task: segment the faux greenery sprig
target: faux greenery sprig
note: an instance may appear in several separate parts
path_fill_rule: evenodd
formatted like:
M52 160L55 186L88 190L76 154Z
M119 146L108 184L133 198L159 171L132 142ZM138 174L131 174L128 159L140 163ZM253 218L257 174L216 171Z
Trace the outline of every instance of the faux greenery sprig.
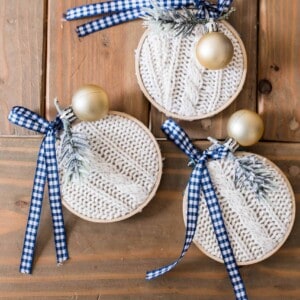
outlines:
M231 152L229 152L227 157L233 161L235 170L234 177L234 184L236 188L241 189L251 190L255 194L257 199L266 199L267 193L275 189L279 189L273 179L273 174L271 170L267 168L262 161L257 159L255 155L252 154L239 157L240 156L236 156ZM213 138L209 137L208 140L212 143L211 150L221 146L221 143L217 140Z
M145 16L143 17L145 26L157 31L174 32L176 36L180 35L187 36L191 34L196 26L200 24L206 24L208 21L208 19L200 19L198 16L198 10L194 7L183 7L179 10L172 8L168 9L161 7L154 0L152 3L152 8L144 8ZM228 19L231 13L235 11L235 8L231 8L230 10L225 13L216 20L217 21Z
M63 177L64 179L62 183L63 186L71 182L78 184L84 179L88 176L90 169L90 165L91 155L89 145L87 140L83 133L77 132L72 131L71 125L71 121L67 117L62 117L63 127L63 132L60 138L60 144L58 148L58 160L60 169L63 171L64 175ZM58 112L61 116L63 116L65 111L60 108L57 99L55 99L55 105Z
M240 157L237 157L230 153L229 157L234 160L235 170L235 174L234 181L236 188L243 189L249 189L253 191L258 199L266 199L267 193L276 188L273 178L273 172L266 168L266 167L262 161L257 159L254 155L248 155Z

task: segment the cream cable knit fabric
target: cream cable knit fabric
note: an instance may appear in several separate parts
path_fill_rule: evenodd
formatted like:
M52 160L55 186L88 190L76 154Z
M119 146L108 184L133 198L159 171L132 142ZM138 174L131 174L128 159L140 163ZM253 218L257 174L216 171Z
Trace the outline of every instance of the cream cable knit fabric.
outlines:
M198 64L195 57L195 45L199 39L203 34L203 29L202 25L198 26L189 37L175 36L171 33L147 31L145 38L141 40L136 59L137 78L142 89L145 93L147 97L158 109L163 111L168 115L184 119L199 119L214 114L223 109L232 102L239 92L244 82L246 73L246 56L244 47L233 28L223 21L219 25L219 29L230 38L234 47L234 56L232 61L225 69L216 71L206 69Z
M92 154L91 171L88 178L80 184L68 183L62 191L63 201L66 206L76 214L85 219L97 222L109 222L121 220L141 211L144 206L149 202L156 190L161 176L161 155L157 144L154 138L143 125L127 115L118 113L111 113L105 118L96 122L82 122L74 127L74 131L84 133L88 139ZM62 181L64 175L62 171Z
M259 156L255 155L258 160L262 160L266 168L272 170L274 181L278 188L268 192L266 200L258 200L250 190L245 190L236 189L234 183L234 165L231 159L213 160L208 162L208 167L213 184L222 209L224 219L234 253L239 264L244 264L256 262L266 258L279 248L289 234L294 221L295 211L294 197L290 186L287 180L283 175L271 162ZM195 244L206 253L216 259L221 261L221 255L214 232L207 207L202 194L200 202L199 215L197 230L194 239ZM186 192L185 194L184 209L185 211L186 203Z

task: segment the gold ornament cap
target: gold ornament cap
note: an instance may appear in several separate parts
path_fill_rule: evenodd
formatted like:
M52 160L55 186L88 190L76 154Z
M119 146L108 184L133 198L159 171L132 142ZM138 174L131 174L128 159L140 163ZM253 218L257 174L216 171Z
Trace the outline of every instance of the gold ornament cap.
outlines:
M72 107L75 114L80 120L85 121L95 121L100 119L106 116L108 112L109 108L108 96L104 90L99 86L93 84L89 84L81 87L75 92L72 98Z
M244 109L236 112L230 117L228 121L227 128L228 136L232 138L238 142L242 146L250 146L258 142L262 136L264 131L264 126L263 122L261 118L258 114L254 112L249 110Z

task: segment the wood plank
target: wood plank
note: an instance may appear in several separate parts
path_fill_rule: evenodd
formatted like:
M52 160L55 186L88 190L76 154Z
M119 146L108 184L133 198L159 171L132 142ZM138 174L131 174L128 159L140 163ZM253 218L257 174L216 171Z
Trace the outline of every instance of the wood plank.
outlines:
M213 117L191 122L181 121L179 122L185 129L193 139L202 139L208 136L213 136L219 139L227 137L226 126L229 116L238 109L246 108L256 110L256 91L257 69L256 53L257 51L257 11L258 5L257 1L251 1L235 0L233 4L236 10L229 19L230 22L241 36L245 46L248 57L248 69L246 81L243 90L234 102L229 107L219 114ZM152 131L156 137L165 137L159 128L165 119L165 117L162 113L158 112L156 108L151 107L151 115Z
M140 299L146 300L164 299L168 300L179 299L200 299L208 300L233 299L232 290L223 265L213 261L200 252L196 247L192 246L184 260L171 272L160 278L149 282L144 279L145 271L169 262L180 254L184 233L184 226L182 218L182 192L187 182L191 169L187 167L187 158L171 142L160 142L164 159L164 173L161 184L156 196L142 213L122 222L109 224L95 224L84 221L64 210L71 259L63 266L56 268L50 215L47 198L45 200L36 253L36 261L33 276L25 276L17 273L29 203L31 186L40 139L36 138L19 139L15 138L1 138L0 143L0 208L1 223L0 238L6 243L0 243L0 298L9 299ZM250 299L266 300L299 299L300 295L299 279L300 255L300 213L297 212L296 222L291 235L286 243L277 253L267 260L255 265L243 267L241 271L247 286ZM299 144L261 143L252 148L255 152L270 158L283 169L290 180L295 191L298 205L300 205L300 190L299 183L300 171ZM209 144L201 141L198 146L203 149Z
M47 106L47 116L55 116L55 110L53 104L53 98L57 96L62 104L66 106L70 105L72 93L83 84L92 83L102 86L107 92L109 96L111 109L126 112L136 117L146 124L148 124L149 106L138 87L135 76L134 59L134 51L144 30L141 25L140 21L131 22L102 31L81 39L77 38L75 31L76 26L83 23L89 19L70 22L62 22L62 15L65 10L72 7L86 3L86 1L80 0L68 0L64 1L54 0L49 2L49 28L48 51ZM96 0L88 2L100 2Z
M7 120L7 116L12 106L17 105L23 105L39 113L43 113L44 81L43 65L44 43L43 37L44 25L44 17L45 1L37 0L19 1L21 0L1 0L0 5L0 117L0 135L32 135L33 133L9 124Z
M274 141L300 141L300 100L299 96L300 92L300 71L299 67L300 63L300 27L298 23L298 17L300 13L300 1L296 0L285 1L283 0L261 0L260 11L259 55L259 71L260 89L259 98L259 110L263 117L266 128L264 139Z

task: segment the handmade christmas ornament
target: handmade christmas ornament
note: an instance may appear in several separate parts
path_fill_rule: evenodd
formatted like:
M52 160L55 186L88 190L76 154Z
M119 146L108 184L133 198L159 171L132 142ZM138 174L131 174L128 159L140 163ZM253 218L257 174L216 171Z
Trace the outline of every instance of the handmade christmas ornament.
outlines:
M295 217L295 199L290 185L284 174L272 163L267 159L255 154L244 152L235 152L240 144L251 145L257 142L261 136L263 131L262 121L258 115L248 110L243 110L235 113L228 122L228 139L222 144L210 138L214 145L202 152L194 146L182 128L171 119L167 120L161 128L170 139L190 158L190 165L194 166L184 197L184 218L186 226L186 237L181 255L174 263L153 271L148 272L146 278L152 279L169 271L179 263L191 245L192 241L205 253L210 257L224 263L233 287L236 299L248 299L245 287L239 271L238 265L251 264L263 260L277 251L283 244L291 231Z
M136 72L139 85L147 99L160 111L168 116L188 121L210 117L220 112L232 103L240 92L244 84L247 70L247 58L245 49L237 31L223 19L228 18L230 1L227 6L222 6L224 10L214 19L203 18L199 17L199 11L185 8L181 11L173 10L168 10L155 6L152 10L148 9L145 23L150 27L141 38L136 54Z
M141 211L147 205L154 195L158 187L162 172L162 159L158 145L151 133L142 123L126 114L117 112L108 112L108 98L106 92L100 87L93 85L85 85L75 92L72 98L72 111L60 109L57 103L56 106L64 125L64 130L57 144L58 161L59 165L63 204L72 212L83 219L94 222L113 222L123 220ZM84 121L95 121L93 122L83 122L71 127L73 115Z
M143 18L148 29L141 39L136 54L136 71L138 82L147 99L159 110L169 116L186 120L194 120L208 117L218 113L230 105L240 92L245 81L247 65L247 59L244 46L237 32L225 21L234 9L230 8L232 0L218 0L216 4L201 0L177 0L173 1L165 0L158 1L144 0L118 0L84 5L67 10L63 17L68 21L103 15L101 19L90 21L77 27L78 36L82 37L103 29L138 18Z
M94 222L114 222L126 219L141 211L147 205L154 195L158 187L162 172L162 159L158 145L151 133L143 124L134 118L126 114L118 112L109 112L107 116L100 120L95 122L82 122L72 127L73 134L83 134L88 142L90 152L88 160L89 162L88 174L85 179L80 182L68 180L69 174L67 167L61 170L62 191L63 203L69 210L78 216L86 220ZM65 151L58 145L61 153Z
M45 135L42 141L39 152L32 193L28 219L21 259L20 272L28 274L32 272L32 267L36 242L42 207L46 182L48 181L48 189L50 205L54 230L54 238L57 262L59 264L63 262L69 258L64 223L62 207L58 161L57 157L56 140L57 135L64 129L63 138L63 142L69 150L65 152L62 161L64 167L66 167L63 161L68 160L68 155L73 154L76 158L69 167L73 171L70 175L71 181L75 178L82 178L80 171L84 169L85 160L82 160L87 152L80 153L76 150L81 149L87 150L88 148L84 137L72 133L70 125L76 118L72 109L61 110L56 102L60 114L54 120L49 122L42 117L26 108L18 106L13 107L8 117L9 121L17 125L40 133ZM100 117L104 114L99 110L99 106L105 110L107 105L103 96L98 87L93 86L95 92L99 94L95 96L86 95L78 99L75 93L75 100L77 107L83 106L81 102L87 103L92 102L94 108L97 109L97 116L92 110L90 114L86 111L82 116L87 119ZM77 109L79 115L83 112L79 109Z

